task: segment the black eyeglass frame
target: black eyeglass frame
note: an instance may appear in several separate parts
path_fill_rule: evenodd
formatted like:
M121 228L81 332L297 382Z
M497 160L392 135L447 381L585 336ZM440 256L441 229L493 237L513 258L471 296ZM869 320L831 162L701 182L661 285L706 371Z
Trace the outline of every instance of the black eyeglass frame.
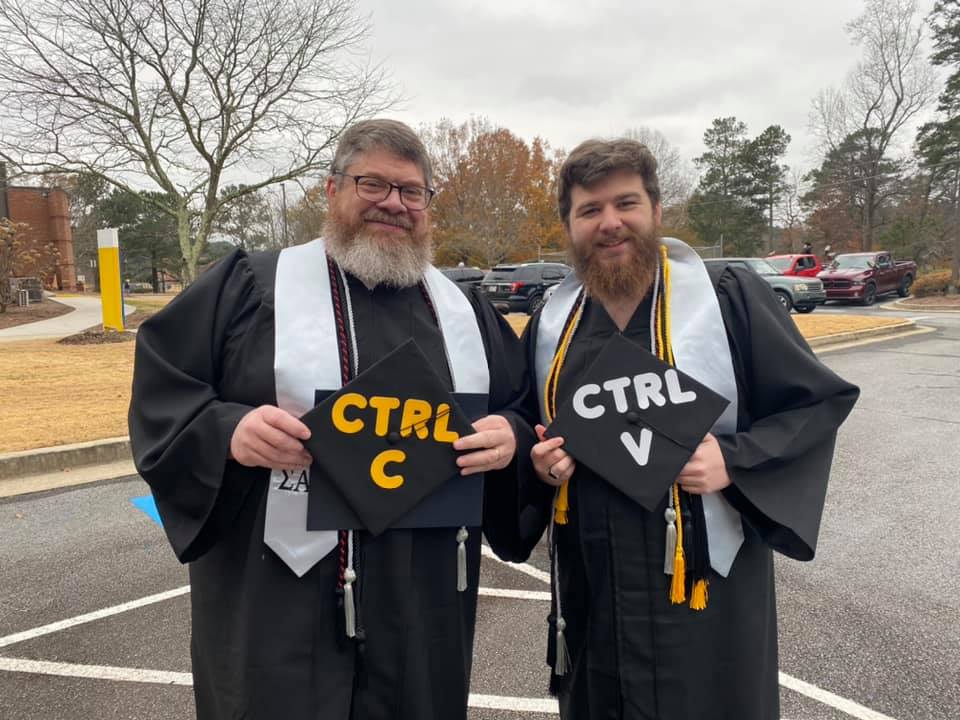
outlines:
M354 175L339 171L333 171L331 175L347 177L353 179L355 183L355 192L359 198L373 202L381 202L387 199L395 188L397 190L401 203L409 210L423 211L428 208L436 194L436 189L427 186L417 185L401 185L390 182L376 176L358 175ZM388 188L387 192L381 198L377 199L366 197L360 194L360 181L365 179L374 180L378 182L386 184ZM407 188L422 188L426 194L426 200L422 207L412 207L405 201L403 190Z

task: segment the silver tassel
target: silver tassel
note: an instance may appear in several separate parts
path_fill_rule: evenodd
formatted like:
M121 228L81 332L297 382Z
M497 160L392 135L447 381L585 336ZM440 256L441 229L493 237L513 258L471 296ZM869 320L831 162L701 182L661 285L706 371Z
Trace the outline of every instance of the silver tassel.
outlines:
M465 527L461 527L458 531L456 537L457 542L458 572L457 588L458 592L464 592L467 588L467 579L466 552L465 543L470 534Z
M569 653L565 639L564 632L566 625L563 617L558 617L556 621L556 658L554 670L554 674L558 676L563 676L569 671Z
M666 531L665 554L664 571L666 575L674 575L674 562L677 542L676 513L673 507L668 506L664 513L665 520L667 524Z
M346 568L344 575L344 602L345 624L346 635L351 638L356 637L356 627L355 610L353 588L353 583L356 579L356 574L352 568Z

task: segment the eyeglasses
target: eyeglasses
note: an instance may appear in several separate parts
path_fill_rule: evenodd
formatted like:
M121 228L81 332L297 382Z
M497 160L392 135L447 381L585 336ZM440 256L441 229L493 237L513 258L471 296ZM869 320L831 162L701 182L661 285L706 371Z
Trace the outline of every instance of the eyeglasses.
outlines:
M423 210L428 207L435 193L433 189L417 185L399 185L371 176L353 175L342 172L333 172L332 174L354 179L357 196L362 199L374 202L381 202L387 199L395 187L398 191L401 202L408 210Z

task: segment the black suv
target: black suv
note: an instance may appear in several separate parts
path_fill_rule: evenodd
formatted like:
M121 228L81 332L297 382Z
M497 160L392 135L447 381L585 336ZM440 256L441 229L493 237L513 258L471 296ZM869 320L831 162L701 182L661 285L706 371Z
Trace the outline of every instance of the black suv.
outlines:
M490 270L483 279L481 287L493 305L499 309L509 312L524 312L530 314L537 310L542 301L543 294L546 288L558 284L573 270L568 266L560 263L538 262L513 265L499 265Z
M444 267L438 268L447 278L453 281L462 287L472 286L479 287L485 275L483 271L475 267Z

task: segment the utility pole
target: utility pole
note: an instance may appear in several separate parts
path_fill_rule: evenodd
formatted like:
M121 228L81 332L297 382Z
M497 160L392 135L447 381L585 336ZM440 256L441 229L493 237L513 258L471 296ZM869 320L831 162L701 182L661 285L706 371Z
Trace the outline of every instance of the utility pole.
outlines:
M285 190L285 184L281 183L283 226L282 244L284 248L288 247L287 208Z

